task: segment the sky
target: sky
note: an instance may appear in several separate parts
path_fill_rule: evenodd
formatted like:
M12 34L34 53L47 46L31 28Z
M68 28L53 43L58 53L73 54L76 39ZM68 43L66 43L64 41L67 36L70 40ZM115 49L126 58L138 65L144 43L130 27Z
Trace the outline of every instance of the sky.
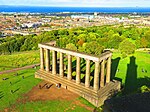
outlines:
M17 5L33 6L56 6L61 7L59 6L63 7L67 6L72 7L150 7L150 0L0 0L0 5L15 5L19 6Z

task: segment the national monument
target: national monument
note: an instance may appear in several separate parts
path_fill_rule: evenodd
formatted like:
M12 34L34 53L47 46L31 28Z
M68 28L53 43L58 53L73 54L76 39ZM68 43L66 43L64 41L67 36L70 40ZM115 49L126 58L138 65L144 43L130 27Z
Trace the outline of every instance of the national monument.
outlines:
M44 44L39 44L40 50L40 70L39 70L35 73L35 77L38 78L51 82L55 84L60 83L62 87L71 91L78 94L90 102L97 107L101 106L107 98L109 98L115 92L120 90L120 87L121 83L115 80L111 80L111 61L112 53L109 51L103 53L99 56L90 55L88 54L70 50L57 47L51 44L46 43ZM82 59L86 60L85 81L81 81L81 59ZM73 57L76 58L75 72L76 74L74 78L73 78L72 74L73 70L72 65L72 61ZM93 62L95 67L93 73L93 83L90 81L92 73L91 72L91 62ZM66 66L64 63L64 59L66 58L68 64ZM49 55L53 54L52 55L52 56Z

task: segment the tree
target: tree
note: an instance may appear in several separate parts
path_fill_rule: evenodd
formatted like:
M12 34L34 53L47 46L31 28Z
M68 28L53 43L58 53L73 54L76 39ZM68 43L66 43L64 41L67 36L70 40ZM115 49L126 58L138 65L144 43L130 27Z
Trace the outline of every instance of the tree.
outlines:
M143 37L145 37L145 39L146 39L148 43L146 44L148 44L147 47L150 47L150 30L149 30L145 32Z
M141 42L141 47L144 48L146 48L148 46L148 42L144 36L142 39L141 37L141 41L140 44Z
M134 53L136 48L135 45L126 39L127 40L122 41L119 45L119 49L121 52L123 57L124 57L130 54Z
M124 38L120 37L119 34L114 34L114 36L113 34L111 38L109 38L108 45L109 48L113 48L118 49L120 42L122 42Z
M68 49L77 51L77 47L72 43L70 43L66 45L67 50Z
M85 53L92 54L99 55L103 52L104 48L104 47L99 44L95 41L91 41L93 42L85 43L84 43L82 47L84 48L82 48L78 49L82 51L83 52L87 52Z
M81 39L80 39L77 44L79 45L77 46L82 46L84 43L85 42Z

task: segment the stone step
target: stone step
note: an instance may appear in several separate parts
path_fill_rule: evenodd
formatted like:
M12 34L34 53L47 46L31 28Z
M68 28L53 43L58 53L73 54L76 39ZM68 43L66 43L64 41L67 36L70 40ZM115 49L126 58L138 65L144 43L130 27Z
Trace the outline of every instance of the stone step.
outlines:
M93 90L93 87L88 87L90 88L85 87L85 84L81 83L82 84L78 84L74 81L76 80L68 80L67 77L63 77L63 78L58 75L59 74L55 75L54 75L50 72L48 72L43 70L39 70L35 73L35 77L38 78L48 81L55 84L59 83L62 84L62 87L67 89L73 92L78 94L89 101L90 102L94 105L98 107L98 106L102 105L107 98L111 95L111 92L115 91L120 89L120 82L116 81L115 80L110 82L103 87L101 88L97 91Z
M50 73L44 71L40 71L40 70L36 72L36 75L38 75L42 78L43 76L43 78L56 84L57 83L61 83L62 85L66 85L68 87L72 88L77 91L78 95L80 93L78 93L79 91L82 95L82 93L90 94L91 95L92 93L93 97L96 96L97 98L97 92L99 91L95 91L89 88L87 88L82 84L76 84L75 81L71 80L71 81L66 78L62 78L57 75L53 75Z
M98 93L98 96L102 96L106 95L112 91L113 91L114 88L118 88L119 90L120 86L118 86L122 84L118 81L113 80L115 81L110 81L109 83L104 86L106 87L101 88Z

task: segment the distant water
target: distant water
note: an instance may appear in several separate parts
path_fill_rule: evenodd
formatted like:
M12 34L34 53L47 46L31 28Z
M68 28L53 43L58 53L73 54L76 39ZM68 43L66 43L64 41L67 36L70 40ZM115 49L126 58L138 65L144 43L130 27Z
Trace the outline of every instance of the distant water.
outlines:
M19 12L34 13L49 13L64 12L96 12L111 13L131 13L135 12L140 13L150 13L150 7L127 7L129 8L125 7L115 8L110 7L112 8L104 7L103 8L95 7L97 8L93 7L46 7L30 6L0 6L0 12Z

